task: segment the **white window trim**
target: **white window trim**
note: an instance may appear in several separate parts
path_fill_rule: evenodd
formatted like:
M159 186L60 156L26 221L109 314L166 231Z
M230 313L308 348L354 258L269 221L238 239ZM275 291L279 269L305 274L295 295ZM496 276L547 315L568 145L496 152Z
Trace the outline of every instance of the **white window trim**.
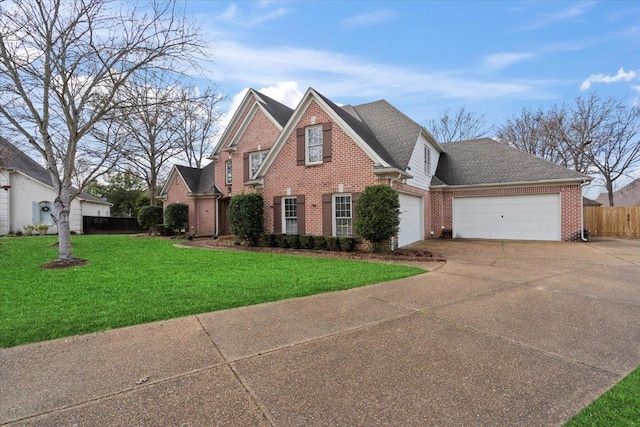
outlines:
M282 197L281 202L282 215L281 213L282 224L281 229L283 234L288 234L287 232L286 221L288 219L286 216L286 204L285 200L294 200L294 204L296 205L296 233L294 234L297 234L298 217L297 206L297 197L295 196L285 196L287 197Z
M353 197L352 193L337 193L332 195L332 236L337 238L336 213L336 198L339 197L349 196L350 200L350 215L349 219L351 219L351 236L343 236L345 237L349 237L353 236L354 225L353 220L353 214L354 216L353 207Z
M324 149L323 145L324 143L324 139L323 126L321 123L320 125L310 126L305 128L305 165L317 165L323 163ZM309 130L315 128L320 128L321 142L320 146L323 148L321 157L319 161L311 162L309 160L309 143L308 134Z
M259 168L264 161L269 150L259 150L261 151L256 151L249 153L249 175L252 179ZM252 158L256 156L261 156L260 162L257 167L255 171L251 171L252 165Z
M233 176L232 175L232 160L230 159L226 161L225 162L225 181L226 185L231 185L232 183Z

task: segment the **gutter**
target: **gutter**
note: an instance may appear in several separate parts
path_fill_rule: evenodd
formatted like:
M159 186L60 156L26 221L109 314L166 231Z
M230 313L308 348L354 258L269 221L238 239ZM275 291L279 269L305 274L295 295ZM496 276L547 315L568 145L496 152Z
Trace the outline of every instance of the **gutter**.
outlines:
M507 187L511 186L515 187L543 185L560 184L571 184L580 183L581 185L584 183L590 183L593 179L590 177L586 177L589 179L575 179L571 180L565 179L560 179L536 181L533 182L529 181L498 183L487 183L463 185L438 185L429 187L431 190L446 191L450 191L483 188Z

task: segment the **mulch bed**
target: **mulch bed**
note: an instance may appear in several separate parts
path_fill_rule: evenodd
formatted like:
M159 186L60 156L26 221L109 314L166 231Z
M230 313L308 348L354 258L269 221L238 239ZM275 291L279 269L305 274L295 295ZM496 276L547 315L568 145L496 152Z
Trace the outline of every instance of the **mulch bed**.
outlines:
M430 262L440 262L447 260L440 255L424 250L403 249L398 249L392 252L380 253L375 253L359 251L352 252L330 251L324 251L300 249L290 249L275 247L251 247L235 244L233 238L225 237L216 239L210 238L197 238L180 243L185 246L216 249L227 249L282 254L289 254L338 258L342 258L362 260L403 261Z
M58 259L50 261L40 266L40 268L45 269L57 269L70 268L82 266L87 265L89 261L84 259L76 258L71 259L67 260Z

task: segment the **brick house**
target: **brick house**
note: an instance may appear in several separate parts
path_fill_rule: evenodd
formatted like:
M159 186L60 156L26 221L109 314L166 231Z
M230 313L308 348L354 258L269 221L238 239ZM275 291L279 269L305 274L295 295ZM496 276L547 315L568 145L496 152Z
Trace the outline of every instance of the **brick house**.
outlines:
M398 191L401 205L400 232L392 244L402 246L420 240L450 232L454 238L476 238L542 240L572 240L582 228L581 186L589 182L590 178L490 139L484 139L440 144L422 127L384 100L353 106L338 106L310 87L294 111L254 90L249 90L222 137L212 157L214 182L221 194L217 195L217 234L228 234L227 208L230 197L242 192L259 191L265 198L265 228L266 232L346 236L354 235L354 207L364 187L374 184L388 184Z

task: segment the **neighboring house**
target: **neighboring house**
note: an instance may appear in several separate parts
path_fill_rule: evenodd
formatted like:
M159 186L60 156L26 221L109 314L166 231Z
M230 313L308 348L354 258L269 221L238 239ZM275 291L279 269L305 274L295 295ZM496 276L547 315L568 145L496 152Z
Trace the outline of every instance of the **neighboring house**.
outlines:
M613 193L614 206L640 206L640 177L618 190ZM596 201L605 206L609 206L609 200L608 193L604 192L597 197Z
M588 197L583 197L583 206L593 206L597 207L602 205L601 203L595 200L587 198Z
M53 203L56 196L52 184L51 178L45 168L40 165L5 139L0 137L0 193L0 235L5 235L11 232L24 231L25 225L47 224L51 226L48 231L48 235L58 233L51 215L55 212ZM70 217L70 229L77 233L82 233L82 216L110 216L111 203L82 192L71 202Z
M265 198L265 228L266 232L346 236L354 236L355 208L359 195L367 185L389 184L399 192L401 211L400 231L393 244L403 246L416 241L449 233L455 238L521 239L532 240L574 240L582 228L582 187L590 178L490 139L484 139L440 144L422 127L384 100L353 106L339 106L310 87L296 108L292 110L254 90L249 90L224 133L213 155L214 183L222 194L217 195L216 234L228 234L228 203L231 197L242 192L259 191ZM186 193L173 199L189 197Z

